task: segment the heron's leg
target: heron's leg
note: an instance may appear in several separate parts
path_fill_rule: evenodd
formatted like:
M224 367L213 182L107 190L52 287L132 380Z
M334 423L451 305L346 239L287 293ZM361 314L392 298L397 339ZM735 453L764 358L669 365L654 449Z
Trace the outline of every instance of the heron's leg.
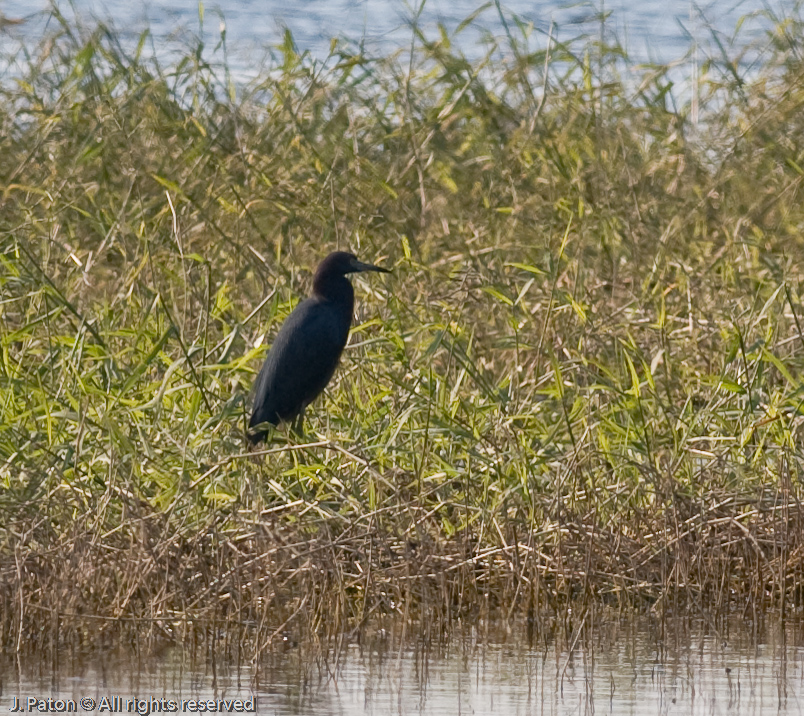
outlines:
M246 440L246 448L248 452L255 452L265 448L259 443L264 439L267 446L276 441L276 426L268 422L266 422L252 428L246 428L245 436Z
M295 443L304 443L303 422L306 406L304 406L297 417L290 426L290 435ZM303 450L291 450L294 468L298 471L300 465L306 465L306 457ZM304 495L307 491L306 487L300 479L297 484Z
M293 424L291 428L291 432L299 441L303 442L305 437L304 435L303 428L304 415L306 410L306 405L301 410L299 414Z

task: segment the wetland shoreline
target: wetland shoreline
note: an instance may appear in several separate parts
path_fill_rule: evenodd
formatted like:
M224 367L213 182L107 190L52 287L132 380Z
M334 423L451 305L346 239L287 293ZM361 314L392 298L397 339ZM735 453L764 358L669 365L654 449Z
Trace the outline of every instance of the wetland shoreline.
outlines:
M636 66L616 47L588 41L540 47L522 27L470 62L444 37L417 36L412 55L367 56L343 41L324 59L298 53L288 33L269 72L244 86L234 86L225 66L207 63L202 45L167 65L122 45L107 27L73 27L62 18L49 40L18 54L0 89L0 645L17 649L128 638L175 639L194 625L244 634L256 656L292 635L337 635L389 615L447 626L452 619L505 617L539 629L600 604L619 610L793 615L802 609L804 569L802 416L804 252L804 70L800 22L792 16L767 36L762 65L743 76L736 60L715 57L702 65L695 104L676 104L669 66ZM297 444L282 431L262 454L244 452L248 393L272 335L310 284L310 268L335 247L396 269L387 284L360 284L357 320L336 378L309 412L308 442Z

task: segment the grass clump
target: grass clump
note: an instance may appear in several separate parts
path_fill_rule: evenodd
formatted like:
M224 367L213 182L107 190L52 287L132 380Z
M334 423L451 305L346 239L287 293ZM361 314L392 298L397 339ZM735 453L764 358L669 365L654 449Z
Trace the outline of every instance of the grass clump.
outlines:
M550 615L579 600L667 608L689 603L699 610L788 608L799 603L804 551L801 508L804 245L801 192L804 140L801 47L790 19L770 35L770 50L749 78L715 60L703 67L694 124L687 104L675 108L669 67L635 67L615 48L593 42L532 46L526 30L468 61L445 33L433 40L415 29L412 52L372 57L341 41L323 61L297 52L289 35L259 79L234 90L225 67L209 63L200 47L166 67L145 52L149 35L128 49L109 28L77 29L64 22L43 47L27 49L0 84L0 347L0 640L18 645L56 632L93 640L121 628L169 633L189 623L242 625L259 651L286 629L337 631L386 612L441 620L482 613ZM357 283L359 318L335 381L308 416L308 444L278 441L257 462L244 453L245 401L271 335L309 285L309 269L335 247L396 267L393 278Z

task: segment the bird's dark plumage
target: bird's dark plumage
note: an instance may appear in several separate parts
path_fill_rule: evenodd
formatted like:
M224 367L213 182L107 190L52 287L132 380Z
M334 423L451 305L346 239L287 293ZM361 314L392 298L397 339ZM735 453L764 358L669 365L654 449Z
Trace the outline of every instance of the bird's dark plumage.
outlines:
M323 259L316 272L313 284L313 295L299 304L281 326L255 384L254 406L249 426L249 440L254 444L265 437L267 431L254 428L264 423L276 425L281 421L293 421L322 392L332 377L348 338L354 307L354 291L345 274L364 271L389 272L382 268L361 262L351 253L335 252Z

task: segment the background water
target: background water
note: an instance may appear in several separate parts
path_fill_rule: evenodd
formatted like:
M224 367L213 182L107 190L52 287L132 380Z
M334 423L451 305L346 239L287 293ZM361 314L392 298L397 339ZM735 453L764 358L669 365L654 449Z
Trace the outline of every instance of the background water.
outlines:
M257 671L245 657L239 666L210 661L209 655L192 658L177 650L138 660L123 653L102 659L62 657L57 670L38 660L0 661L0 711L6 711L14 697L90 698L98 703L103 696L129 698L208 699L257 698L258 713L277 715L303 714L316 715L497 714L508 716L523 714L558 715L603 713L616 715L765 714L801 714L804 709L804 648L800 645L801 627L774 628L759 636L744 629L719 630L681 627L661 633L656 624L626 622L596 626L593 639L582 638L571 654L554 643L532 645L521 635L499 630L480 634L471 628L429 649L422 640L402 641L389 634L377 634L315 658L302 648L294 647L269 655Z
M768 15L787 16L796 11L797 3L792 0L711 0L697 3L685 0L600 0L596 2L568 2L564 0L508 0L501 7L533 26L533 41L536 46L543 45L552 24L555 37L564 42L583 34L599 34L599 12L611 12L608 25L612 37L616 35L633 58L639 61L669 62L681 59L696 41L702 56L721 53L718 41L727 49L759 41L772 22ZM333 36L363 41L370 51L386 54L390 49L410 44L409 23L415 12L410 4L397 0L305 0L297 3L284 0L206 0L204 38L214 44L220 37L221 18L225 19L227 41L233 66L244 76L265 56L266 49L279 43L285 26L291 29L298 47L322 58L327 55ZM76 12L85 19L95 17L111 22L119 32L135 34L149 25L157 41L199 31L199 0L151 0L143 3L126 0L55 0L55 4L67 17ZM0 15L15 19L27 18L25 24L6 26L0 36L0 42L22 37L34 38L46 29L41 15L49 6L49 0L0 0ZM470 0L429 0L420 11L419 24L433 37L440 22L450 31L483 3ZM484 30L500 36L505 31L494 3L480 14L478 24L461 33L459 43L470 56L480 47ZM734 33L740 19L745 17L735 41Z

